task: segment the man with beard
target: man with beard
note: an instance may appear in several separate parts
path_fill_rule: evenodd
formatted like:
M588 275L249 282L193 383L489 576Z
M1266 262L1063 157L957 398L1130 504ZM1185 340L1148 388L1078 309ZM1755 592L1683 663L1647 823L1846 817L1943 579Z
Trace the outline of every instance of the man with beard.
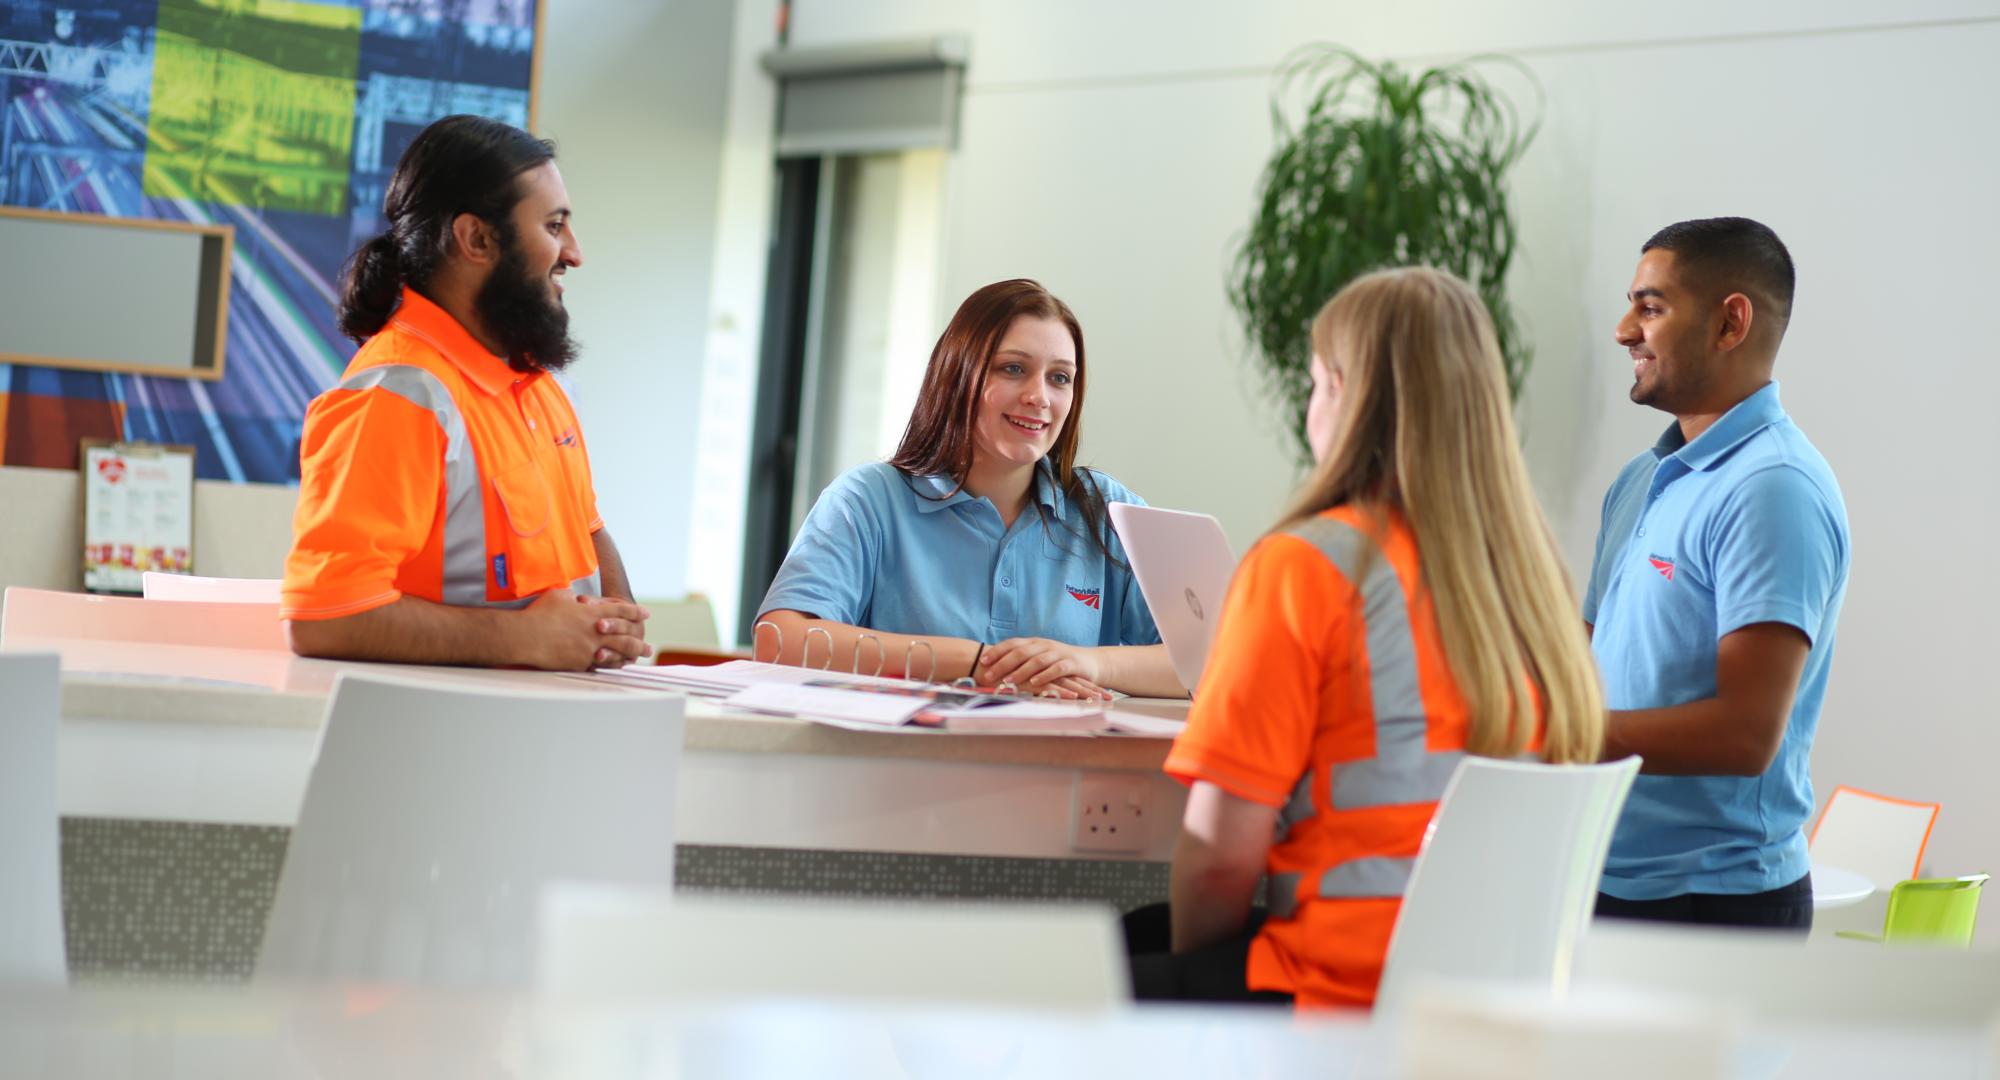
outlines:
M1676 417L1656 444L1626 466L1607 495L1584 609L1609 708L1604 753L1607 759L1637 754L1645 761L1612 840L1596 911L1602 916L1805 931L1812 921L1812 891L1803 825L1814 807L1808 761L1826 687L1851 557L1846 511L1833 471L1780 405L1773 367L1792 309L1795 273L1786 247L1768 227L1745 218L1715 218L1668 225L1646 243L1614 336L1634 363L1631 399Z
M552 144L508 125L474 116L452 116L419 133L398 163L384 202L390 229L355 252L342 273L341 330L362 344L338 385L313 401L305 418L294 544L286 565L281 613L294 651L307 656L436 664L513 665L565 670L621 665L650 654L619 555L596 509L587 452L568 391L557 375L575 355L561 298L563 274L582 261Z

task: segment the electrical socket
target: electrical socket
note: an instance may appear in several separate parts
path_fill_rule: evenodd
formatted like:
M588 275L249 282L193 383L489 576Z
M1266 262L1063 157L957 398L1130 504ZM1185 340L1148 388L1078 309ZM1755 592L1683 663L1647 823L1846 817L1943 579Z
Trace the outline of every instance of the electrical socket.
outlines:
M1145 774L1100 772L1078 772L1074 784L1072 827L1072 850L1127 854L1141 854L1146 848L1151 831L1152 814L1147 796L1153 778Z

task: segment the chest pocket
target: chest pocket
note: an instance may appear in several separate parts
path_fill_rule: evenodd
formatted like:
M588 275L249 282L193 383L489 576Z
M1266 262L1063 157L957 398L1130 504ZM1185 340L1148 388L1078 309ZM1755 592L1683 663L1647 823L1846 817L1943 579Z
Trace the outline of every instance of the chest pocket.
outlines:
M1046 563L1042 574L1055 578L1039 588L1049 590L1024 608L1019 625L1021 634L1043 636L1086 647L1102 644L1105 575L1103 560L1091 540L1058 527L1048 530L1037 524L1041 557Z
M506 553L511 572L504 592L523 597L567 582L561 576L550 527L553 516L552 492L539 463L531 459L498 471L492 481L499 502L505 527L498 535L488 534L489 556Z

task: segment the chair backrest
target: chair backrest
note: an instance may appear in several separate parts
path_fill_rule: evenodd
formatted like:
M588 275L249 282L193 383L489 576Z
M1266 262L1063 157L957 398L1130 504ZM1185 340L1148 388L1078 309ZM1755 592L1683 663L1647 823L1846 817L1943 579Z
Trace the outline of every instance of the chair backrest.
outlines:
M104 596L8 586L4 595L4 612L0 612L0 644L53 638L288 651L278 603L241 603L191 602L164 604L137 598Z
M1941 804L1903 800L1842 785L1834 789L1808 840L1813 861L1852 870L1870 879L1881 889L1889 889L1895 882L1912 878L1919 873L1925 849Z
M236 603L280 604L282 579L205 577L147 570L142 576L143 598L148 600L193 601Z
M1431 978L1514 981L1559 991L1566 983L1576 943L1591 917L1611 835L1640 763L1635 756L1600 766L1550 765L1466 757L1449 782L1412 871L1391 939L1376 1002L1377 1012L1393 1010L1413 981Z
M673 875L673 830L684 704L678 696L653 693L532 693L474 690L347 674L336 683L323 736L288 848L258 966L259 979L346 979L444 987L525 987L531 978L536 898L546 882L566 879L668 888Z
M653 892L559 886L544 893L536 982L542 994L570 998L660 998L710 1001L756 998L809 998L1073 1009L1108 1008L1130 999L1128 964L1114 912L1107 908L1054 905L991 905L688 898Z
M61 897L57 786L61 691L59 661L54 654L0 654L0 982L63 982L67 976Z
M1980 897L1989 875L1978 874L1959 878L1906 880L1895 883L1889 894L1882 941L1893 944L1931 944L1969 948L1972 941Z
M720 639L713 607L709 599L702 593L690 593L678 598L640 598L638 602L650 612L645 629L645 640L657 649L691 648L712 650L719 648Z

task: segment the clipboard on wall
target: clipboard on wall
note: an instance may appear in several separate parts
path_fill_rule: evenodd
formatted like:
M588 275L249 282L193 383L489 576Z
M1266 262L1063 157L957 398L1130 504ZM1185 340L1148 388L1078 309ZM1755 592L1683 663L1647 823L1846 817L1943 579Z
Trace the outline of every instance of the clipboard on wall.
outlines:
M138 595L142 590L144 572L192 573L194 565L193 498L195 447L85 438L80 444L79 470L83 493L81 504L83 583L87 592Z

